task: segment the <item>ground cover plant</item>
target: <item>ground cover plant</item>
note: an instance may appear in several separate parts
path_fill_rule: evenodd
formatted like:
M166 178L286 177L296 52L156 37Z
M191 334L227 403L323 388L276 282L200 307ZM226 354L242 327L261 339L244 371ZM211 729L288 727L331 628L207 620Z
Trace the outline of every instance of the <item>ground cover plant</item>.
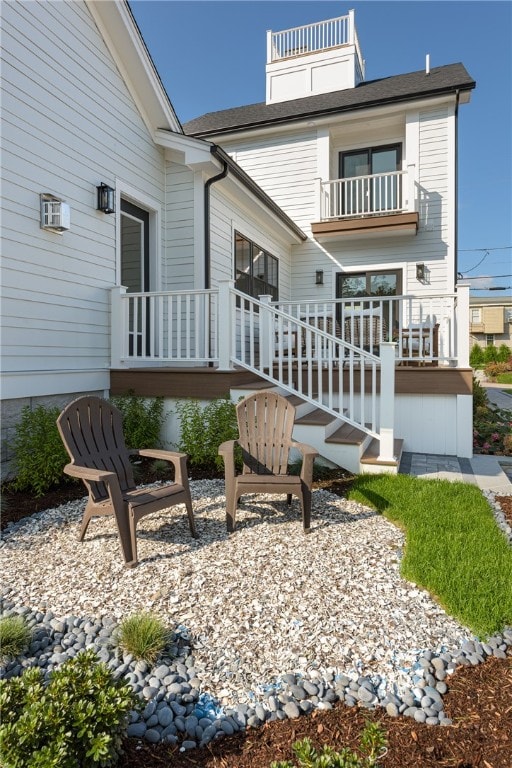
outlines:
M320 751L316 749L309 738L305 738L294 743L292 747L297 763L288 760L284 761L273 761L270 768L295 768L295 764L300 768L378 768L378 760L385 754L387 741L384 732L381 728L379 723L368 722L361 734L360 743L356 751L346 747L339 751L328 745L323 745Z
M2 722L0 726L0 752L5 768L105 768L117 764L127 723L128 714L137 704L130 686L114 680L106 665L98 662L93 651L86 651L70 659L52 673L46 686L41 671L36 667L28 669L19 677L0 681L0 704L2 712Z
M478 487L464 483L441 480L423 480L406 475L362 475L356 478L348 494L350 498L376 509L387 518L406 531L406 543L401 568L402 576L426 589L436 597L447 612L481 637L493 634L512 622L512 550L496 525L491 509Z

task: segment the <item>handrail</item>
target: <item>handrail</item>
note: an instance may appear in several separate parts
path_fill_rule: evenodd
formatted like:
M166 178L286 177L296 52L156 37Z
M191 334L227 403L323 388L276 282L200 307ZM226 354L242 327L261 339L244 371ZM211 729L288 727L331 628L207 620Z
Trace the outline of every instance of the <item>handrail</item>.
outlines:
M317 23L300 26L272 33L271 62L292 57L299 54L310 53L350 43L350 32L349 15L326 20Z
M409 174L406 170L389 172L322 181L320 185L321 193L321 219L326 220L378 213L396 213L404 210L405 202L404 178Z
M285 312L268 302L252 298L234 288L230 288L231 315L234 323L231 331L232 345L231 360L233 364L244 368L288 392L298 395L305 401L316 407L378 439L377 376L381 361L380 357ZM344 363L348 364L348 388L344 381ZM294 337L296 341L296 355L291 354ZM353 375L356 367L359 371L359 380ZM338 403L343 403L341 412Z

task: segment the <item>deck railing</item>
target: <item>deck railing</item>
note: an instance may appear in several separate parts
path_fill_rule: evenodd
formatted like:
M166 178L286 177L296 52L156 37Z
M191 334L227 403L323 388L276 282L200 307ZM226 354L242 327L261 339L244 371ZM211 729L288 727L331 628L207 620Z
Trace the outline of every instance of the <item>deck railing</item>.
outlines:
M402 212L406 207L406 194L407 174L405 170L388 173L384 173L325 181L321 182L321 219L326 220L365 215Z

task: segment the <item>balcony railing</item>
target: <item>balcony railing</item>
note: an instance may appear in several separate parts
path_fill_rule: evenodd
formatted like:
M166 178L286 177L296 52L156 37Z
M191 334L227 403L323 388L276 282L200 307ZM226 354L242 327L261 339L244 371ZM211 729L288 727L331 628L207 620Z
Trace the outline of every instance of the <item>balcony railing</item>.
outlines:
M384 173L326 181L321 183L321 219L325 220L401 212L407 209L408 201L406 190L408 173L404 170L388 173Z

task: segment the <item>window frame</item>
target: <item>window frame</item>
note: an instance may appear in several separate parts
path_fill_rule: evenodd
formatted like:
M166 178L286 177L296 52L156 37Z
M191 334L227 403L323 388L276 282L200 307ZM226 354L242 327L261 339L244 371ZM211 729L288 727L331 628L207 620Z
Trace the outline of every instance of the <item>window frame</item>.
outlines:
M279 259L271 253L243 234L238 231L234 231L234 238L233 253L234 251L233 265L235 288L249 296L257 299L261 295L272 295L272 301L278 301L279 297ZM249 272L248 274L238 269L237 260L238 243L243 240L249 247ZM263 273L260 271L256 272L255 268L258 261L262 256L264 260L264 266ZM270 262L275 268L276 285L270 281ZM242 275L246 283L245 287L240 287L243 282Z

